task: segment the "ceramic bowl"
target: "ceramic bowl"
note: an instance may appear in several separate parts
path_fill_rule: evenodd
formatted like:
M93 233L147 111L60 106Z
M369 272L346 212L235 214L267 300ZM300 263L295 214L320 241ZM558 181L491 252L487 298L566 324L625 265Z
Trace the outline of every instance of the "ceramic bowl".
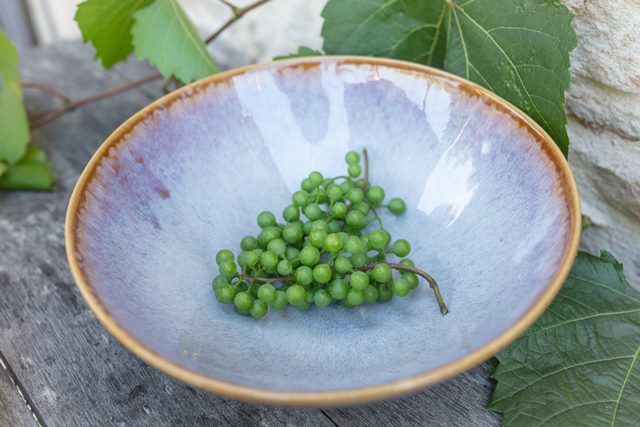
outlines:
M527 329L550 303L566 277L576 253L580 223L578 196L567 163L548 135L521 111L479 86L439 70L392 60L352 57L327 57L290 60L227 71L184 87L149 105L120 126L97 151L78 181L67 213L66 238L70 268L83 296L100 321L126 347L152 365L189 384L239 399L287 405L341 405L396 396L445 380L489 358ZM412 241L412 260L437 278L451 313L441 316L431 290L424 284L409 297L349 310L337 304L321 309L272 311L260 321L235 314L231 306L216 303L210 281L217 273L215 254L221 247L238 250L241 237L257 233L256 216L263 209L280 212L309 170L320 170L331 176L345 174L344 153L366 147L370 156L371 180L384 186L388 195L405 198L409 209L402 217L383 216L391 235Z

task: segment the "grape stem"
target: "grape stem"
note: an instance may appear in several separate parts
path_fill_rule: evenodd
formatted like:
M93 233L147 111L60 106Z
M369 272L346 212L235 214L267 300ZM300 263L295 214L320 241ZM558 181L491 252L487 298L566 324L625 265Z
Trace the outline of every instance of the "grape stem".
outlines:
M430 275L424 271L417 268L396 263L384 262L390 267L396 270L408 271L416 274L424 278L428 282L434 293L440 309L440 311L443 315L448 313L449 311L445 304L437 283L435 279ZM365 271L373 269L378 263L371 263L363 266L359 269Z
M289 281L293 281L296 279L292 276L278 276L265 278L265 277L250 276L246 275L241 275L239 280L245 280L251 282L257 281L258 282L269 283L273 283Z
M368 153L366 148L363 148L362 152L363 156L364 172L364 176L363 183L361 188L364 190L368 188L369 182L369 164Z

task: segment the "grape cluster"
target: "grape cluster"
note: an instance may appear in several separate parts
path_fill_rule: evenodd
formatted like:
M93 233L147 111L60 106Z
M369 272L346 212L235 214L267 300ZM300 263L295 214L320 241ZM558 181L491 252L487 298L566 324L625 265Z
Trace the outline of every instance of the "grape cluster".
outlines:
M301 189L293 194L292 201L282 212L283 223L279 223L273 212L263 211L257 216L257 223L261 230L257 236L245 236L240 243L241 251L236 259L230 249L222 249L215 255L220 274L212 280L215 297L221 303L232 303L237 313L259 319L265 316L270 308L281 310L290 304L304 310L311 306L324 307L335 302L349 308L365 304L390 301L394 296L405 297L419 284L418 274L427 279L436 293L442 314L447 312L434 280L426 273L416 268L408 256L411 250L409 242L404 239L392 240L391 235L384 228L377 210L383 208L396 215L402 215L406 209L405 201L396 197L383 204L385 193L384 188L369 184L367 151L363 150L364 170L361 161L361 156L353 150L345 155L349 175L327 178L315 170L302 180ZM399 263L388 262L389 254L402 258ZM370 230L375 222L379 227ZM395 279L393 270L397 271Z

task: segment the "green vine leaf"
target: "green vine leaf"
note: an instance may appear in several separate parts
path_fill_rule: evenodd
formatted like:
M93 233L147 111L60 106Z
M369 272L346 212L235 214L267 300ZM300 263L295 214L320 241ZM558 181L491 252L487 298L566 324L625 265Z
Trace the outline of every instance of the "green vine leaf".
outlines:
M104 67L109 68L118 62L126 59L133 49L131 32L134 22L133 16L135 12L150 5L154 0L86 0L78 6L75 17L83 37L84 42L91 42L96 50L96 56L100 58Z
M4 33L0 31L0 160L4 160L9 163L16 163L24 153L30 137L26 113L23 102L20 80L18 52L12 42Z
M277 56L272 59L277 60L281 60L301 57L316 56L322 56L323 54L321 51L315 50L306 46L300 46L297 51L298 52L292 53L287 55Z
M5 172L0 178L0 189L23 190L52 190L54 179L52 172L51 164L47 160L44 151L38 147L34 146L30 146L23 157L15 164L9 165Z
M578 41L571 25L572 15L563 4L554 0L329 0L322 14L325 20L322 31L325 52L329 54L356 54L397 58L439 67L479 83L516 105L540 124L554 139L566 156L569 144L566 128L567 119L564 109L564 91L569 87L569 54Z
M497 383L488 409L504 413L504 426L572 426L576 425L605 426L637 426L640 415L640 293L629 286L622 272L622 266L606 251L598 257L582 252L578 256L569 277L555 300L534 326L498 356L500 364L493 375Z
M175 0L157 0L152 4L134 14L135 22L132 29L133 43L137 57L141 60L147 59L167 78L173 76L186 83L205 77L218 71L205 45L198 34L193 24Z

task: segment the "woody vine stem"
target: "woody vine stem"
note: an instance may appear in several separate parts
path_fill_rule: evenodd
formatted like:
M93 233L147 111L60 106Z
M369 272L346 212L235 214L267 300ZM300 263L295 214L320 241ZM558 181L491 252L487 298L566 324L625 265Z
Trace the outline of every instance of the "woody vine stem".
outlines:
M43 91L63 101L63 106L57 109L42 114L33 118L30 122L30 129L34 130L54 121L65 114L72 112L79 108L144 85L163 77L159 72L153 72L139 79L120 85L111 88L77 100L72 100L52 86L43 83L35 82L22 82L23 89L31 89ZM246 6L241 8L226 1L221 1L231 9L232 15L224 24L204 41L207 45L219 37L223 32L234 24L249 12L271 1L272 0L258 0Z

